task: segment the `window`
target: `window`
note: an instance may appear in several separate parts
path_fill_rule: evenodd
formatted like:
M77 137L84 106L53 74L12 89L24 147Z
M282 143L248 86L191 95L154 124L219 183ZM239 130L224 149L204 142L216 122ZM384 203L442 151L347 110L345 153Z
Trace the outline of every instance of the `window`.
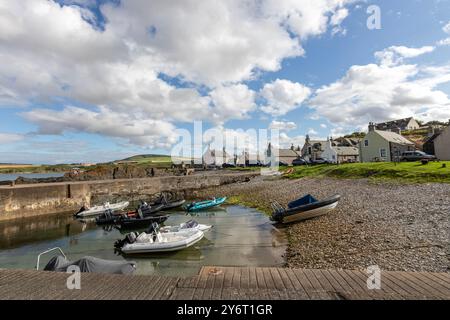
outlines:
M370 141L366 140L364 142L365 147L368 147L369 146L369 142Z
M308 154L311 155L312 153L312 147L308 147Z
M381 158L385 158L386 156L386 149L380 149L380 156Z

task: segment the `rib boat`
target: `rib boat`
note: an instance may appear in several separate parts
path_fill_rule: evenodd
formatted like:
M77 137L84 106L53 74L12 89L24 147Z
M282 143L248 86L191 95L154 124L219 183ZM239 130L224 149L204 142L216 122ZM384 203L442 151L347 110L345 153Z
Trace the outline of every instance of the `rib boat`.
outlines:
M203 210L217 206L218 206L222 204L226 201L227 197L222 197L220 198L215 198L211 200L209 200L198 202L193 202L188 205L185 207L186 211L191 212L193 212Z
M181 232L191 230L199 230L204 232L208 231L213 227L210 225L206 225L200 224L194 220L190 220L185 223L179 224L181 225L171 226L167 226L160 228L160 232Z
M278 202L272 203L273 212L271 220L281 223L286 224L300 221L324 215L331 211L337 206L341 196L337 194L329 198L322 200L318 200L309 194L289 203L287 208L282 207Z
M106 210L102 215L96 218L97 225L109 225L116 224L120 221L128 218L145 217L151 216L161 210L165 206L162 203L154 205L149 205L144 202L139 205L137 209L133 211L129 211L125 213L120 214L116 214L110 210ZM158 219L151 222L160 222Z
M124 202L114 203L116 204L111 204L107 202L102 205L94 206L92 208L88 208L84 206L74 215L77 217L86 217L99 215L106 211L107 210L115 211L119 211L124 209L129 206L129 202L127 201L122 201Z
M147 232L137 233L133 232L129 234L122 240L117 241L115 244L115 248L126 254L152 253L163 252L168 252L181 250L190 247L199 241L204 237L204 233L200 230L192 229L181 232L168 232L164 233L160 232L155 227Z

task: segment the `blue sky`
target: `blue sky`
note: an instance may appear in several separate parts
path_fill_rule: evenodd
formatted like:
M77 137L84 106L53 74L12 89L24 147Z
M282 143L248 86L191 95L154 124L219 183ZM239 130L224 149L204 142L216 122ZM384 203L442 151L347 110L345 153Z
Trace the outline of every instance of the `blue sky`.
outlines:
M450 78L450 44L444 41L450 37L450 1L349 1L343 5L329 5L322 15L327 19L322 25L315 21L315 8L308 9L287 7L287 12L269 4L246 11L233 1L216 9L218 17L230 16L217 22L217 28L208 29L211 24L203 15L211 12L209 7L196 9L195 3L183 5L188 17L179 18L179 8L156 1L121 2L61 0L59 4L36 1L24 9L18 4L7 5L0 17L0 26L11 22L3 19L21 13L26 21L21 25L13 25L0 32L0 56L5 63L0 66L0 162L38 163L89 162L107 161L139 153L168 153L177 139L172 134L177 127L191 130L193 120L203 120L205 128L217 127L231 129L268 128L274 121L281 124L285 144L301 144L306 134L321 138L362 130L369 121L382 121L404 116L413 116L425 120L446 120L450 118ZM381 13L381 30L369 30L366 26L368 15L365 10L372 4L379 6ZM331 24L332 17L341 10L347 14L338 24ZM285 17L301 13L303 20L291 21ZM155 39L148 39L146 33L151 26ZM266 106L279 111L264 112Z

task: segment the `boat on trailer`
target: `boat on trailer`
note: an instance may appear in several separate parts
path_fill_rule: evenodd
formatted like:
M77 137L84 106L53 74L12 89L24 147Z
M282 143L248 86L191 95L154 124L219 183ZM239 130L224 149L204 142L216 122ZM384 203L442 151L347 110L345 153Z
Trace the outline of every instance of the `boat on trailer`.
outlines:
M341 197L341 196L337 194L323 200L318 200L309 194L289 203L286 209L277 202L272 203L273 212L272 215L271 220L285 224L306 220L324 215L336 208Z
M120 202L113 204L109 204L111 203L107 202L102 205L94 206L90 208L84 206L76 213L75 214L76 217L81 217L79 218L86 217L99 215L101 214L108 210L115 211L119 211L124 209L128 207L130 202L126 201L122 201L124 202Z

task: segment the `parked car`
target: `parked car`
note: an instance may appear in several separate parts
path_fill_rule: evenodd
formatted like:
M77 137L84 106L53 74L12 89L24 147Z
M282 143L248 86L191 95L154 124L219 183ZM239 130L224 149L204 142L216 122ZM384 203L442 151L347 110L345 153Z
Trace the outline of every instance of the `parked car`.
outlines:
M292 162L293 167L294 166L307 165L308 163L305 159L301 158L296 158L298 159L294 159Z
M436 157L433 155L426 154L425 152L419 151L406 151L404 152L403 152L400 158L400 161L419 161L426 160L431 161L436 160Z
M315 159L310 161L310 164L314 165L321 164L328 164L332 163L328 160L321 158L317 158Z

